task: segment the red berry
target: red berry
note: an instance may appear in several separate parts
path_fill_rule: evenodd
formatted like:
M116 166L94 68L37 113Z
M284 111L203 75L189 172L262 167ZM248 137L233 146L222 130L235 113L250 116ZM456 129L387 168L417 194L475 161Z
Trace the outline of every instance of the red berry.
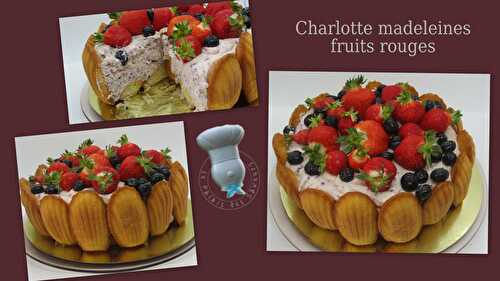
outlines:
M338 175L342 169L346 167L347 163L347 158L343 151L338 150L335 150L328 152L326 156L326 171L333 175Z
M201 53L202 47L200 41L195 37L191 35L189 35L176 41L176 53L179 58L183 60L183 62L188 62L195 58Z
M405 123L399 130L399 135L401 139L403 139L410 135L413 135L424 136L424 130L421 129L420 126L414 123Z
M348 109L352 108L359 113L362 119L368 107L374 102L375 98L375 94L370 90L366 88L356 88L351 90L346 91L346 92L342 98L344 108Z
M79 180L79 175L76 173L72 172L68 172L64 174L63 174L60 181L60 186L64 191L68 191L72 189L77 181Z
M425 113L419 125L425 130L433 130L437 132L445 132L451 123L452 122L452 118L448 112L442 109L438 108L434 108Z
M313 143L317 143L322 145L327 150L334 150L340 148L336 141L337 139L337 130L332 127L324 125L320 125L309 130L308 139L309 144Z
M225 1L223 2L216 2L208 3L206 7L206 15L214 17L216 14L218 12L222 10L228 9L232 9L231 2L229 1Z
M99 153L95 153L87 157L93 163L93 167L98 167L107 166L111 167L111 165L108 159L105 155Z
M180 15L182 16L177 16L172 18L169 23L168 26L167 34L170 38L174 33L174 32L178 30L182 27L183 28L189 27L189 25L193 23L198 24L200 23L197 19L190 15ZM189 34L189 30L186 30L184 36Z
M389 86L385 86L382 91L381 97L384 102L387 102L391 100L395 100L401 93L403 90L403 88L399 85L387 85Z
M372 120L365 120L358 123L355 127L358 132L362 132L365 136L361 142L361 146L366 150L368 154L372 156L377 155L387 150L388 147L389 137L380 123Z
M361 170L363 167L370 157L365 151L361 150L355 149L348 156L348 163L351 168Z
M404 124L409 122L416 123L420 122L425 113L425 109L422 104L418 101L414 100L409 92L403 92L397 99L399 105L395 108L394 115L397 120Z
M154 8L153 25L154 29L157 31L168 26L169 22L174 15L172 12L171 8L167 7L163 7L163 8Z
M233 38L237 38L240 36L242 27L244 23L236 20L230 20L229 18L233 16L234 12L230 9L225 9L217 12L213 19L211 23L212 32L219 38L222 39Z
M103 43L110 46L117 48L125 47L125 46L129 45L132 40L132 36L128 30L123 27L119 25L112 25L104 32L103 37Z
M198 4L192 4L194 5L190 5L187 11L187 14L194 16L196 16L198 14L203 14L205 13L205 9L202 5Z
M119 24L123 27L127 29L132 35L137 35L142 34L144 27L148 26L150 25L150 21L147 14L147 10L135 10L131 11L125 11L121 13L119 20Z
M299 144L303 145L307 145L308 143L308 139L309 131L308 129L304 129L304 130L299 131L293 135L293 141L294 141Z
M364 180L366 185L374 192L381 192L385 191L389 189L394 178L397 172L395 165L391 161L381 157L375 157L368 160L362 168L362 172L359 177Z
M61 162L54 162L47 168L46 172L47 174L51 174L53 172L58 172L62 175L65 173L70 171L70 168L65 164Z
M89 178L91 179L91 184L95 191L102 194L107 194L111 193L117 189L118 183L120 179L118 174L116 170L111 167L96 167L93 171Z
M364 119L367 120L373 120L382 123L391 116L392 112L393 112L393 108L389 105L373 104L368 107L365 113Z
M128 137L126 135L122 135L119 140L118 143L122 144L121 145L116 151L117 154L120 159L124 159L129 156L133 155L134 156L140 156L141 154L141 150L137 144L131 143L128 141Z

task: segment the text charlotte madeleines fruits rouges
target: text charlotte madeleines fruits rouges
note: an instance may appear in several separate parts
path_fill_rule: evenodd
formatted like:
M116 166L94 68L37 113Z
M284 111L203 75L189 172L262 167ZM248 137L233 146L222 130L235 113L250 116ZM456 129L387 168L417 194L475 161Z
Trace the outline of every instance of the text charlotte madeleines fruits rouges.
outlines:
M435 54L438 50L435 39L458 37L468 37L471 33L471 25L466 23L447 23L440 21L431 21L425 20L417 21L409 19L405 22L395 23L387 23L369 24L358 21L344 22L338 19L328 23L320 22L316 22L310 19L301 19L296 22L295 28L298 35L303 36L334 36L330 42L330 53L343 54L355 53L370 54L376 53L387 54L403 54L414 57L420 54Z

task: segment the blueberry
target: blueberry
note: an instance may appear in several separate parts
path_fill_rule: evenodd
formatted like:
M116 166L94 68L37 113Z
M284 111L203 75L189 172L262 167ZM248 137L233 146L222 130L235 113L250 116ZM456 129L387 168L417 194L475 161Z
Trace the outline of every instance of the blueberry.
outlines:
M340 178L343 182L349 182L353 180L354 178L354 169L347 167L341 170L339 174Z
M401 185L403 189L404 190L408 192L412 192L416 190L418 184L417 179L414 173L408 172L403 175L401 179Z
M148 37L154 35L156 32L152 26L145 26L143 29L143 35L144 37Z
M157 173L153 173L150 177L150 180L152 184L154 184L165 179L165 176L163 174L156 172Z
M58 194L59 192L59 190L55 185L51 184L50 184L46 187L45 192L45 193L50 194Z
M385 88L385 85L382 84L380 85L376 88L375 93L376 97L381 97L383 89Z
M392 160L394 157L394 153L390 151L385 151L379 155L381 156L379 157L382 157L388 160Z
M289 164L294 165L298 165L302 163L304 159L302 153L299 151L290 151L292 152L288 152L287 156L287 160Z
M453 152L446 152L443 154L442 161L443 163L448 166L453 166L455 163L457 159L457 157L455 153Z
M436 134L437 142L440 146L443 142L447 141L447 136L443 133L441 132Z
M431 159L432 163L436 163L441 161L442 157L442 152L438 151L432 151L431 154Z
M219 45L219 38L217 36L213 35L210 35L206 37L203 43L204 46L209 47L215 47Z
M128 186L134 187L138 186L138 180L135 178L130 178L126 180L125 183Z
M444 109L445 109L445 106L440 102L436 101L435 104L435 108Z
M143 199L146 199L149 195L151 191L152 187L151 183L149 182L147 182L142 184L137 187L137 191L139 192Z
M155 169L155 170L160 173L164 176L165 180L168 180L170 176L170 170L166 167L164 166L160 166Z
M44 191L44 189L42 185L40 184L33 184L35 185L31 186L31 192L32 194L36 194L43 193Z
M390 117L384 121L383 124L384 130L389 134L397 134L399 129L399 124L392 118Z
M426 182L427 182L429 176L428 175L427 171L424 169L420 169L416 171L414 173L417 183L422 184Z
M79 180L77 180L74 185L73 188L73 190L77 191L81 191L82 190L86 187L83 181Z
M203 21L204 15L201 13L197 13L193 16L198 20L201 21Z
M72 168L73 164L71 160L67 159L63 159L62 162L67 166L70 168Z
M338 122L338 120L333 116L327 116L325 119L326 126L327 125L331 127L336 128L337 128Z
M153 9L147 9L147 14L148 18L150 21L151 22L155 21L154 20L154 13Z
M446 169L442 168L438 168L434 170L433 170L430 175L431 179L436 182L442 182L446 180L449 176L449 172Z
M119 60L124 67L127 64L128 60L128 55L125 51L121 50L118 50L115 54L115 58Z
M305 166L304 168L306 173L309 175L314 176L320 175L321 173L320 167L312 162L310 160Z
M117 167L121 162L121 160L119 156L118 155L114 155L109 158L109 160L110 162L113 167Z
M337 96L340 101L345 94L347 92L345 90L341 90L338 94Z
M421 184L423 185L419 185L417 189L415 194L417 198L420 202L423 202L430 198L430 197L432 194L432 190L431 185L427 184Z
M384 102L382 98L380 97L376 97L375 99L375 103L378 104L384 104Z
M453 152L456 148L456 144L455 142L451 140L447 140L447 141L442 142L440 146L444 153L445 152Z
M250 14L249 7L246 7L242 9L242 15L246 16L250 16Z
M428 111L434 108L435 106L435 105L434 101L430 100L426 100L423 105L424 105L425 111Z
M147 179L143 178L140 178L136 180L136 186L138 186L148 182Z
M283 132L284 135L287 135L295 132L295 128L288 125L284 127Z
M401 138L398 135L394 135L390 137L389 143L389 147L394 150L395 149L398 147L401 142Z

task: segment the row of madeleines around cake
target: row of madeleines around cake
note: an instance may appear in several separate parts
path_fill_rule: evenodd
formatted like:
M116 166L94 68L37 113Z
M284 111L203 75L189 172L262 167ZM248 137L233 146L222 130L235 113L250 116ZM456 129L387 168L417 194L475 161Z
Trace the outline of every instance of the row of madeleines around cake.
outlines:
M215 110L232 108L238 101L242 92L248 104L258 104L258 98L249 9L242 7L236 0L203 4L196 4L109 13L110 22L101 24L97 32L88 38L82 56L85 72L94 92L103 103L115 106L122 104L126 100L139 94L165 79L169 79L180 85L182 99L185 99L193 111Z
M186 220L189 188L187 174L179 162L171 160L168 148L163 150L142 150L138 145L130 142L124 134L119 140L117 145L108 146L104 149L96 145L89 139L84 141L76 151L65 150L56 158L47 158L47 164L40 164L33 176L20 179L21 202L32 225L40 235L53 238L57 242L63 245L79 245L83 251L106 251L114 242L121 247L133 247L145 244L150 236L157 236L166 232L174 221L181 226Z
M438 94L429 93L421 95L408 83L399 83L392 85L384 85L376 81L366 83L365 77L359 76L348 80L338 95L323 94L306 100L306 104L297 106L282 133L274 134L273 146L277 159L276 175L282 187L315 225L328 230L337 230L350 243L356 245L371 245L381 237L386 241L398 243L408 242L417 237L423 226L437 223L445 217L451 208L459 206L467 195L475 156L473 139L462 126L460 111L452 110Z

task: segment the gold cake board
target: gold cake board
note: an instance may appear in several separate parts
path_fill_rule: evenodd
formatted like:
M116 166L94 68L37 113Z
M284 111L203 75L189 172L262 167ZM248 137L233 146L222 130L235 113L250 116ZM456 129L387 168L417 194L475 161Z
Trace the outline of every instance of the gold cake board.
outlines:
M477 163L476 163L473 168L468 194L460 207L450 210L446 217L436 224L424 227L418 237L409 242L401 244L387 242L380 238L374 245L364 246L356 246L349 243L342 237L338 231L334 231L323 229L315 225L287 194L281 186L279 187L282 204L289 219L302 235L306 236L308 241L323 251L338 252L385 252L408 253L439 253L444 251L459 241L471 228L480 214L485 194L485 186L483 176ZM286 232L282 230L283 234L287 236Z
M195 245L194 236L193 213L192 215L191 201L189 200L186 220L184 224L180 226L173 222L165 233L159 236L149 238L148 242L144 245L132 248L122 248L116 245L111 246L109 250L104 252L83 252L79 246L64 246L59 244L50 238L39 235L33 227L28 218L24 219L24 230L26 241L26 253L37 261L57 267L72 270L98 272L107 272L136 269L151 266L157 264L176 258L191 249Z

